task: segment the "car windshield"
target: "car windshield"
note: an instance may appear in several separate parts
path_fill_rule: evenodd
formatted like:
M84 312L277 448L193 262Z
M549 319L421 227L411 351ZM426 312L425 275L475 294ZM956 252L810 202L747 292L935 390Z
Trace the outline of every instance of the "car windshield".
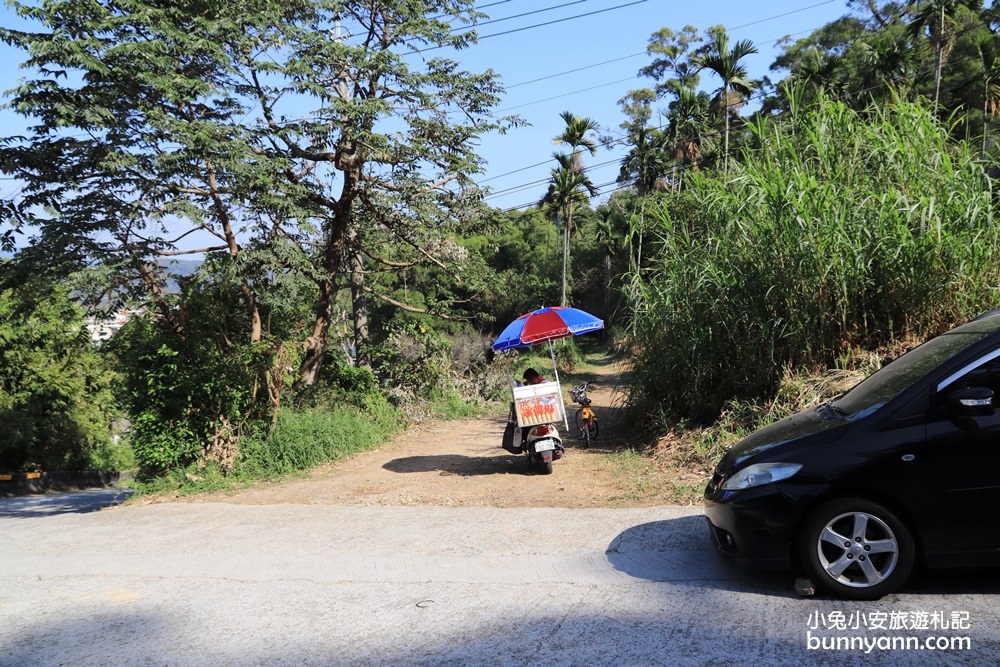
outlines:
M976 327L963 327L958 330L936 337L893 361L860 383L831 404L838 414L849 420L860 419L870 414L947 360L983 339L991 331Z

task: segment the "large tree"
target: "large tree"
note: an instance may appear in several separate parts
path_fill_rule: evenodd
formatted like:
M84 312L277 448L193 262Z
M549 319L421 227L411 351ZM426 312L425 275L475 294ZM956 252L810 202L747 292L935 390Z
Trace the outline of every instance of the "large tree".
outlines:
M13 93L10 106L36 121L28 136L4 139L0 167L25 183L18 200L2 204L9 224L35 235L34 245L49 263L55 254L76 264L101 262L116 269L111 285L120 291L130 285L180 337L206 335L185 328L185 309L179 308L164 274L164 260L186 252L215 257L216 276L226 276L240 296L246 340L269 347L276 366L288 364L278 350L293 343L299 348L298 382L312 383L322 365L340 289L382 298L364 279L366 262L395 270L423 262L446 266L432 251L460 228L476 221L480 193L470 178L481 168L475 138L517 120L496 120L490 115L501 91L495 73L466 73L452 60L425 52L466 47L476 34L453 29L481 18L471 0L430 0L402 3L385 0L241 0L229 3L144 0L53 0L37 6L13 4L18 14L38 24L37 32L0 29L0 39L27 52L26 78ZM281 280L304 279L312 286L312 318L297 332L288 327L277 340L271 315L283 308Z

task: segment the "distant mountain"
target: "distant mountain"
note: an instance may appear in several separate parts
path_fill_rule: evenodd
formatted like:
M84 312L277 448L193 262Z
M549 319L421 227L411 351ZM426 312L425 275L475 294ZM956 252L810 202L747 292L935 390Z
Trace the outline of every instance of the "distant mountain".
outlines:
M160 265L166 267L171 274L180 277L186 277L195 274L203 263L203 260L185 260L175 259L167 260L160 260Z

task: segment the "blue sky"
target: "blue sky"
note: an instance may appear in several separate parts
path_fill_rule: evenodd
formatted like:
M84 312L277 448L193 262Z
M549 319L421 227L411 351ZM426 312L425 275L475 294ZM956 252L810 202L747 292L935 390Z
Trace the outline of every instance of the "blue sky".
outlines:
M652 0L620 8L631 0L591 0L546 13L481 28L481 35L605 9L610 11L485 40L460 55L469 69L491 67L501 73L509 91L501 108L522 116L533 125L501 137L492 137L483 142L483 153L491 162L486 183L498 193L488 201L498 207L511 208L537 201L545 192L545 183L530 184L547 179L553 164L552 153L557 147L550 141L565 127L559 113L566 110L589 117L616 133L625 119L616 102L630 90L650 86L655 82L636 73L652 60L645 52L650 36L664 26L676 31L690 24L701 32L716 23L726 27L732 39L751 39L760 51L746 59L752 78L762 78L781 51L774 42L785 36L800 38L849 12L845 0L790 0L775 2L720 0ZM611 184L617 177L622 150L599 151L598 155L586 159L592 181L598 185ZM495 18L521 13L524 9L562 4L561 0L514 0L485 9ZM711 74L702 75L702 86L711 91L718 87ZM567 74L561 73L607 61L602 65ZM608 185L598 200L603 200L615 185Z
M726 27L732 39L751 39L761 52L746 58L752 78L768 75L768 69L780 51L775 42L783 37L800 38L848 12L845 0L787 0L783 1L721 0L483 0L479 4L495 23L480 28L481 42L454 55L468 70L481 71L491 67L501 75L508 91L499 111L523 116L532 126L485 138L480 151L490 165L479 181L496 191L488 202L504 209L536 203L544 193L555 147L551 139L564 128L559 113L567 110L593 119L606 128L617 132L624 118L616 102L631 89L650 86L653 81L636 75L651 59L644 53L651 34L664 26L676 30L690 24L700 31L718 23ZM586 160L593 183L604 186L601 201L613 190L622 150L603 150ZM0 44L0 90L7 91L17 84L21 54ZM9 111L0 110L0 125L5 135L20 133L27 123ZM5 26L23 26L10 9L2 5L0 15ZM9 195L19 187L16 181L0 180L0 194ZM718 85L709 73L702 77L703 87L714 90ZM530 12L536 13L518 18L507 18Z

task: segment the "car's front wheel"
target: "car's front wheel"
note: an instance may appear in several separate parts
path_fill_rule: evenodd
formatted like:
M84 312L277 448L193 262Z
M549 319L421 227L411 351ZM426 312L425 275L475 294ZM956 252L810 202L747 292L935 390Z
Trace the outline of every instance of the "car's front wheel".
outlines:
M823 504L810 514L801 532L800 547L803 564L814 583L821 588L838 597L857 600L870 600L879 598L899 588L906 580L912 570L915 558L914 542L907 528L892 511L878 503L862 498L841 498Z

